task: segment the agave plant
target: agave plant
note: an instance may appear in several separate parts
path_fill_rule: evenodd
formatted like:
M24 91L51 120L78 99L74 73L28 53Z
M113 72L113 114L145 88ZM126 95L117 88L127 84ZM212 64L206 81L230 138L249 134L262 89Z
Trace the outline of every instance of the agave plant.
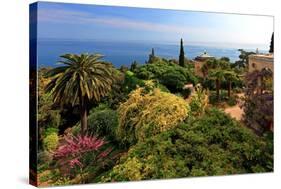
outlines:
M51 70L46 75L51 78L51 80L46 87L46 92L51 92L54 102L62 105L66 104L70 104L73 106L79 104L80 109L81 127L81 134L85 134L87 129L87 109L89 101L94 101L98 102L103 97L107 95L111 89L114 79L113 68L112 64L106 62L102 60L103 55L97 54L65 54L60 57L64 59L58 63L64 64Z

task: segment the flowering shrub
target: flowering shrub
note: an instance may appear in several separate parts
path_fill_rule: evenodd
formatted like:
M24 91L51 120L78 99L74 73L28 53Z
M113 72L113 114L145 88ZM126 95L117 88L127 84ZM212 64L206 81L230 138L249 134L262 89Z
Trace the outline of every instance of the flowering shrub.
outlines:
M80 183L86 182L90 175L88 174L96 174L93 172L89 172L89 169L95 168L95 172L96 171L100 170L106 167L111 161L117 157L116 155L111 157L109 156L113 152L112 148L106 146L106 141L100 139L95 136L83 136L80 135L76 136L70 136L66 137L62 143L54 153L54 159L57 160L60 170L65 176L75 177L78 173L80 175L79 181L76 181Z

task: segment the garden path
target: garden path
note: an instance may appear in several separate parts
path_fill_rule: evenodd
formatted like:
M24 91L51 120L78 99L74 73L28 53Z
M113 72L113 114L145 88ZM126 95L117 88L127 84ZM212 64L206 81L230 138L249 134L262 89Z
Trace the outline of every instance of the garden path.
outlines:
M238 96L239 97L238 102L235 106L229 107L225 109L224 108L224 112L228 114L233 118L234 118L239 121L243 120L242 119L242 116L244 112L243 109L242 107L241 109L241 106L242 100L240 99L244 97L244 93L239 93Z

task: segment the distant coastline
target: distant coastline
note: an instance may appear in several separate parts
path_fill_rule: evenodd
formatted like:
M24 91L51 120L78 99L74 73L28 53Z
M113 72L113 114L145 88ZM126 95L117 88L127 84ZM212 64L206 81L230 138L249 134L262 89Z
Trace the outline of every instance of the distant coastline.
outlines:
M57 66L57 62L60 60L59 56L66 53L99 53L105 55L104 60L111 62L114 66L119 67L123 65L128 66L134 61L136 61L141 64L145 63L152 48L154 48L157 56L168 59L178 59L179 45L175 44L151 42L141 42L131 41L127 42L117 41L88 40L82 40L64 39L60 40L56 39L39 39L38 42L38 67L53 67ZM229 57L232 63L239 59L239 55L238 48L214 47L210 45L185 44L186 58L193 59L205 51L214 56L218 58L223 57ZM240 47L248 51L256 51L256 49L252 49ZM264 50L258 50L261 52L267 52Z

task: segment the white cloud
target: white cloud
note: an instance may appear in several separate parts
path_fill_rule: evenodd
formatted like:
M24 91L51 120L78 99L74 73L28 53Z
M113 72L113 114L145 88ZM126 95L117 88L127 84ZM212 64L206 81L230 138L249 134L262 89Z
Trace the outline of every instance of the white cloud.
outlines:
M208 27L203 25L199 27L190 27L186 25L165 24L146 21L138 21L126 18L95 15L94 13L78 11L54 9L39 9L38 18L39 22L78 24L96 24L112 27L118 29L122 29L139 31L158 32L160 37L168 37L172 40L178 40L178 36L183 37L189 41L213 42L216 43L238 43L236 44L247 43L264 44L268 42L273 29L272 26L273 23L272 18L259 16L231 15L222 15L224 19L220 21L222 26L220 27Z

